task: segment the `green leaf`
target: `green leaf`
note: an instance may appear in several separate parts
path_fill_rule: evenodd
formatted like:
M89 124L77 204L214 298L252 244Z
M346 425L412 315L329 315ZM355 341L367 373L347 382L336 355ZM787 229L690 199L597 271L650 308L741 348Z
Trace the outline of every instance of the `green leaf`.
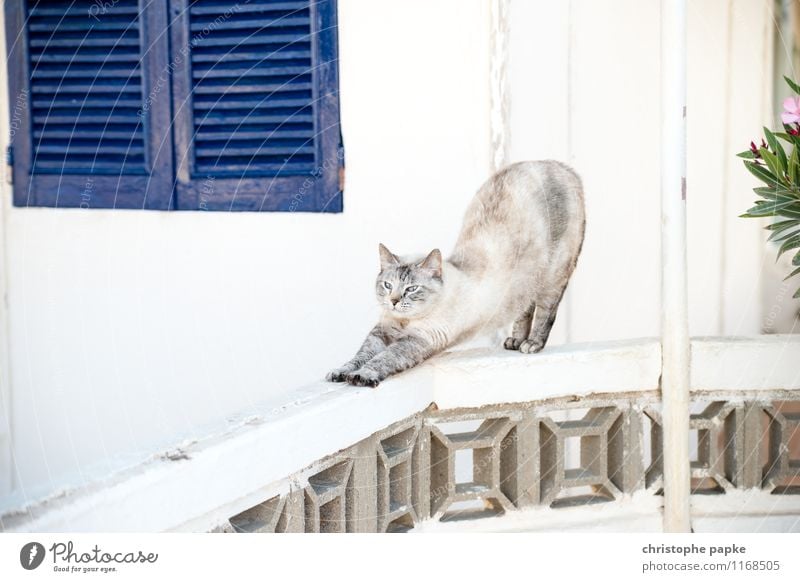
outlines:
M772 186L766 186L768 187L753 188L753 191L765 200L773 201L777 200L781 202L785 200L794 200L800 202L800 193L793 190L788 190L784 188Z
M782 177L785 172L781 166L778 157L774 154L765 148L761 148L760 151L761 156L764 160L772 173L778 177Z
M754 162L745 161L744 163L747 169L756 177L764 183L776 186L780 184L775 175L766 168Z
M794 220L785 220L770 224L764 227L766 230L777 231L781 231L794 225L799 223Z
M800 166L800 159L798 159L798 148L794 147L790 156L788 164L788 172L790 181L794 186L797 182L798 174L798 169Z
M799 267L794 270L788 275L784 278L784 281L800 273L800 267Z
M752 214L756 214L759 216L767 216L774 214L795 204L797 202L793 199L781 199L783 200L757 201L754 206L748 209L747 213Z
M755 154L750 150L746 150L735 155L738 157L746 159L755 159Z
M783 189L773 188L769 188L757 193L765 200L756 201L759 202L800 202L794 193Z
M772 150L776 152L778 143L776 136L767 128L765 127L763 128L767 143Z
M780 175L785 175L788 170L788 160L787 155L782 145L771 131L766 128L764 128L765 133L774 153L777 155L781 170Z
M798 290L794 293L793 298L796 299L800 298L800 288L798 288Z
M784 78L789 87L797 94L800 95L800 86L788 77L784 75Z
M766 198L770 198L777 194L777 189L774 187L757 187L752 190L758 195Z
M788 231L779 232L773 233L773 235L769 237L768 241L780 242L794 236L800 234L800 230L795 230L787 229Z
M799 253L796 253L792 261L792 264L795 266L800 266L800 251L797 252Z
M795 219L800 219L800 208L783 207L778 210L776 214L783 217Z
M783 254L788 251L795 248L800 248L800 235L796 235L783 242L778 252L776 260Z

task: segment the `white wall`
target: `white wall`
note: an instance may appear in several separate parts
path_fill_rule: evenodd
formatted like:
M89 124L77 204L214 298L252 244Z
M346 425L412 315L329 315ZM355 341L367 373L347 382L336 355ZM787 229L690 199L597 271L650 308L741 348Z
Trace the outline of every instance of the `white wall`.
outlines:
M376 311L372 286L378 262L377 245L380 240L401 253L453 245L464 206L486 174L489 162L487 145L488 83L486 9L480 0L373 4L367 11L358 2L340 1L341 106L347 170L345 213L338 215L53 210L6 208L14 430L17 498L30 498L140 458L178 439L198 436L269 397L278 402L281 394L315 379L350 357L372 324ZM442 23L447 23L447 42L443 42Z
M343 215L325 215L22 209L9 207L9 190L3 191L9 313L15 495L0 497L1 509L136 461L180 439L195 438L266 401L281 402L290 390L317 378L352 354L377 314L371 285L376 271L378 240L400 253L452 247L465 206L489 169L489 4L480 0L372 1L368 10L356 0L340 0L341 101L347 172ZM553 343L657 335L659 290L658 5L657 0L549 1L512 2L510 39L511 159L553 157L571 161L585 178L589 222L583 256L553 336ZM762 41L767 20L762 3L734 2L745 14L736 21L736 43L754 45L756 56L741 54L731 91L721 90L719 28L727 2L690 3L690 152L697 152L700 132L716 110L707 95L731 94L735 128L725 140L715 133L701 148L715 151L715 165L706 172L703 164L689 163L690 207L690 229L694 333L759 331L757 316L740 318L735 305L752 300L748 294L758 278L761 245L755 224L724 217L717 200L729 198L728 217L747 207L750 182L742 169L731 163L727 187L719 174L731 143L747 143L742 133L760 125L763 109L746 90L765 75ZM721 248L737 251L724 276L716 261ZM730 308L710 315L721 289Z
M589 341L659 334L660 283L659 102L660 3L654 0L571 0L567 2L512 2L511 61L511 160L552 157L569 160L581 173L585 182L587 213L586 241L579 265L553 333L556 340ZM753 181L734 154L746 148L770 119L772 37L770 3L745 0L713 0L689 3L689 71L687 105L688 141L688 219L691 334L759 334L763 316L760 273L772 260L772 250L766 253L759 222L735 218L751 206Z

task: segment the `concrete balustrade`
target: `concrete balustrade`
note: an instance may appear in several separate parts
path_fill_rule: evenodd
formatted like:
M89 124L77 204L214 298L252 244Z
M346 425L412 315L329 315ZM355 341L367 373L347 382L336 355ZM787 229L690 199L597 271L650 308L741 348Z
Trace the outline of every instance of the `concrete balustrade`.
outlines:
M656 339L550 348L532 357L504 351L474 350L445 354L371 389L321 383L298 390L293 401L254 410L226 432L174 448L113 478L42 500L2 516L5 531L287 531L302 532L608 530L660 531L663 526L663 455L662 402L659 388L660 352ZM690 433L696 436L696 456L687 460L692 478L691 513L693 531L799 530L800 526L800 377L794 364L800 360L800 337L774 337L693 340Z

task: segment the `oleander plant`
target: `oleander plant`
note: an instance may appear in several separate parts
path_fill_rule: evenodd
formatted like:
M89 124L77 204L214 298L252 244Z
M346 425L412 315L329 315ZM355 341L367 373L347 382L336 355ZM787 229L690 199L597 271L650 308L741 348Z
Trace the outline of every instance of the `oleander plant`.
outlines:
M748 218L773 218L772 222L764 227L771 232L768 240L776 242L779 246L777 259L787 252L795 253L792 260L793 270L787 275L786 280L800 273L800 85L785 76L787 83L795 95L786 99L783 104L784 110L781 115L784 131L774 132L765 127L760 146L751 141L750 149L738 154L743 159L746 167L764 186L753 188L757 198L754 206L740 216ZM800 288L794 293L793 298L800 298Z

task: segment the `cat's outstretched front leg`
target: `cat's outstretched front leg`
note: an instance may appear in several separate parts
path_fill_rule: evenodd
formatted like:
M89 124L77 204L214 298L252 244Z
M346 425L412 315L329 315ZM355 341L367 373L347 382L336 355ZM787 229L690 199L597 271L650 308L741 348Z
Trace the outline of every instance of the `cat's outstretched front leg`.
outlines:
M331 371L326 376L326 380L332 382L344 382L349 374L359 369L377 354L385 350L387 346L385 340L384 335L379 326L375 326L367 336L362 345L354 357L342 366Z
M429 357L434 354L434 348L429 342L419 337L408 336L402 338L391 344L383 351L377 354L359 369L346 375L346 381L353 385L374 387L389 376L413 367L421 363Z

